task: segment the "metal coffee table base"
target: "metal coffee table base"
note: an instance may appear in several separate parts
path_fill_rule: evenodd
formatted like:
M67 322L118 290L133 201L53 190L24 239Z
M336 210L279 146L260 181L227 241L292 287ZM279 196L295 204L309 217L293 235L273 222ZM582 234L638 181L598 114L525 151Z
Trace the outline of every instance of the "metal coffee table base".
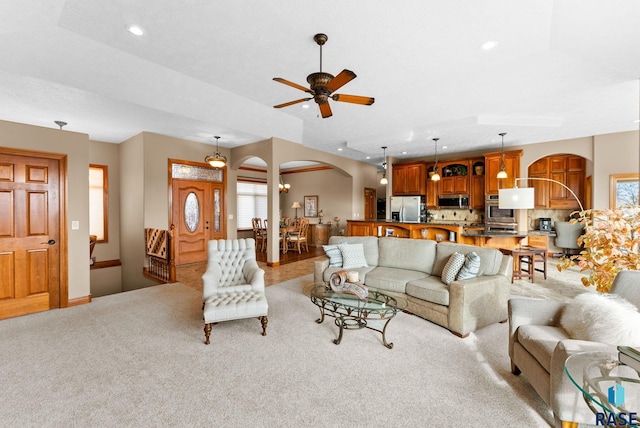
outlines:
M343 336L343 332L345 329L350 330L354 330L366 328L381 333L382 337L383 345L389 349L393 348L393 343L387 343L385 334L387 326L391 319L391 318L385 320L383 328L381 330L368 325L366 319L355 317L347 317L333 314L327 311L326 315L335 318L334 322L339 329L338 338L333 340L336 345L340 344ZM321 306L320 308L321 317L315 321L319 324L323 322L325 317L325 312Z

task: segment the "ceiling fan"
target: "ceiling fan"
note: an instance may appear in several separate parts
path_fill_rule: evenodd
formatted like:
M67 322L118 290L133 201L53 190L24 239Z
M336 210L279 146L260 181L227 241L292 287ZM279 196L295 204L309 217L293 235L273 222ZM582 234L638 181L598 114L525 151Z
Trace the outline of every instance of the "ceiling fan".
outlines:
M322 46L328 41L328 35L320 33L314 36L314 40L320 47L320 71L315 73L310 74L307 78L310 88L306 87L278 77L272 79L276 81L303 91L312 95L312 97L304 98L273 106L276 108L281 108L307 101L313 99L319 105L320 113L324 119L333 115L329 103L329 98L335 101L366 105L370 105L374 103L375 99L371 97L341 94L332 94L337 90L358 76L352 71L345 69L335 77L328 73L322 72Z

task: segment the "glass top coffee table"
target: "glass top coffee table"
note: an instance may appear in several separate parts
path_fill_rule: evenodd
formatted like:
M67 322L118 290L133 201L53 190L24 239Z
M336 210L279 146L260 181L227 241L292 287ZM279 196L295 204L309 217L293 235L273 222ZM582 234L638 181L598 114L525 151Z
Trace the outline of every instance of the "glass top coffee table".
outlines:
M634 369L619 362L616 352L585 352L572 355L565 361L565 371L572 383L582 392L586 403L595 415L594 420L598 426L597 419L601 421L600 426L608 426L624 420L629 421L630 413L635 413L637 419L640 415L640 375Z
M319 307L321 316L315 322L322 323L326 315L335 318L335 323L339 328L338 338L333 340L336 345L340 344L342 339L344 330L367 328L381 333L383 345L389 349L393 348L393 343L387 343L385 334L388 323L395 317L396 313L406 308L407 304L405 300L388 295L375 289L370 288L367 297L362 300L352 294L335 292L325 284L316 284L311 291L310 296L312 302Z

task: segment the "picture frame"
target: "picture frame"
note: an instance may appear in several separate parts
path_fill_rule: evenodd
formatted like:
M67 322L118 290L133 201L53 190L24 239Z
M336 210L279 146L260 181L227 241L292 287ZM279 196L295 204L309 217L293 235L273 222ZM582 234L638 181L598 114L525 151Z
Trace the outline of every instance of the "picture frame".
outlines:
M304 217L317 217L318 209L318 195L305 195L304 198Z
M385 235L386 237L390 237L394 236L394 229L390 228L386 228L385 231Z

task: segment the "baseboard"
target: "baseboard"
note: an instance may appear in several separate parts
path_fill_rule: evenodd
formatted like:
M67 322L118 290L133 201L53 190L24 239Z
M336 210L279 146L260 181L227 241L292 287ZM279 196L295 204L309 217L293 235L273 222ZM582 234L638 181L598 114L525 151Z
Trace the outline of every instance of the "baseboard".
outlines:
M85 304L90 303L92 299L92 295L89 295L85 296L72 299L69 299L67 307L77 306Z
M280 266L280 262L278 261L276 262L267 262L267 266L272 267L278 267Z

